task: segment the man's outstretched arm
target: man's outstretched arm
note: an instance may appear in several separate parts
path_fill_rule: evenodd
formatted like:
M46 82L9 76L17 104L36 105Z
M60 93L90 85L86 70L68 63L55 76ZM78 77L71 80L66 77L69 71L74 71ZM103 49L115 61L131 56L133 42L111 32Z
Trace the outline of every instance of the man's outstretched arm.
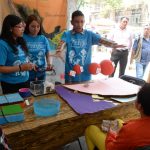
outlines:
M101 44L107 47L116 48L123 48L127 46L117 44L115 41L109 40L105 38L101 38L100 40L100 44Z

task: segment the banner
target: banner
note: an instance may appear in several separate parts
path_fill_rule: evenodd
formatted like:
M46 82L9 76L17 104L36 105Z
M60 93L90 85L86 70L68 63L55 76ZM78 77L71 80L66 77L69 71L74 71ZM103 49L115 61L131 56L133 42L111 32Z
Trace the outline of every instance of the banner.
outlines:
M25 9L29 11L28 13L30 13L30 10L37 10L39 14L43 19L43 26L46 33L50 33L54 31L55 27L60 26L62 31L63 30L66 29L67 15L67 0L14 0L12 1L16 4L19 4Z

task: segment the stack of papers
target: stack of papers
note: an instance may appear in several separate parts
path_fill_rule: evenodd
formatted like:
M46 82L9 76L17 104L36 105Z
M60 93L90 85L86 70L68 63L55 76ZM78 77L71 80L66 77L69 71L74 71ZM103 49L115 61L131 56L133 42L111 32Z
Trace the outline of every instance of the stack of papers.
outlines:
M117 97L111 97L111 99L112 99L119 102L128 102L133 101L137 99L137 96L132 96L134 97L125 97L121 98Z

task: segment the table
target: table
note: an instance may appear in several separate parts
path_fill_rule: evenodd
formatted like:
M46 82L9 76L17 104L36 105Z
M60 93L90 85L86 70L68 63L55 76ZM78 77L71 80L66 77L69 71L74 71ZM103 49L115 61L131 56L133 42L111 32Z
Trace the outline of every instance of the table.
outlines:
M40 96L34 99L39 99L44 97L49 98L55 98L60 100L61 104L61 110L59 114L55 116L51 117L43 118L39 118L34 115L32 106L25 110L25 121L18 123L11 123L6 125L2 127L9 141L9 143L12 147L12 149L17 150L40 150L41 148L44 150L56 150L60 148L62 146L77 139L79 137L83 135L86 128L88 126L92 124L99 125L103 119L111 119L120 118L125 120L129 120L131 118L135 118L139 116L139 114L134 107L134 103L132 102L121 104L113 108L101 111L91 114L87 114L79 115L73 111L71 107L56 94L48 94L50 95Z

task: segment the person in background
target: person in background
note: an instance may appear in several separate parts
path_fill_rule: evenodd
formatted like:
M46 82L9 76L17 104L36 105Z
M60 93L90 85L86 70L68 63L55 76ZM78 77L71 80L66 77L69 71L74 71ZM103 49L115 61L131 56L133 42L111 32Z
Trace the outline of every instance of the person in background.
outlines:
M134 58L136 62L136 77L142 79L143 79L144 74L147 67L150 61L150 24L148 24L144 26L144 32L142 37L140 37L134 41L134 42L132 50L131 59L130 64L132 64Z
M9 15L7 16L6 16L3 22L2 27L0 38L0 57L1 55L0 64L0 72L1 74L0 79L3 92L3 94L10 93L18 92L19 89L24 87L29 87L29 81L28 83L29 75L28 71L34 69L34 64L28 62L28 50L25 42L22 36L23 36L24 28L21 18L15 15Z
M115 71L116 69L118 62L119 62L120 67L119 70L119 77L125 74L125 71L128 60L128 54L132 46L132 34L131 32L127 27L129 20L129 18L125 17L121 17L119 26L118 26L109 34L108 38L115 41L119 44L125 45L127 47L121 48L116 48L112 49L111 54L111 61L113 61L115 65ZM114 70L114 73L110 76L113 77L115 73L115 72Z
M96 147L100 150L135 150L139 147L150 146L150 132L149 128L150 124L150 99L149 101L150 93L150 84L146 83L139 91L137 95L137 99L135 102L136 109L140 112L141 117L140 118L129 121L126 123L124 123L120 130L117 133L117 127L115 130L111 128L110 128L108 133L107 134L101 130L101 129L96 126L92 125L88 127L87 128L85 132L86 141L88 146L88 150L94 150L95 146Z
M36 65L36 72L35 70L31 70L29 73L29 81L40 80L45 80L46 72L46 64L48 69L49 68L50 69L52 67L50 61L50 50L51 50L49 42L47 38L43 35L42 36L41 27L42 22L39 16L33 15L29 15L26 21L25 33L24 36L23 36L27 44L27 45L29 52L29 58L30 62L31 62ZM46 62L45 60L46 57Z
M65 81L66 83L71 81L72 82L78 82L87 81L91 79L91 75L88 70L88 66L91 62L91 49L92 45L97 45L102 44L108 47L116 48L119 47L124 47L124 46L116 44L115 42L102 38L100 35L88 30L83 29L84 21L85 23L84 15L81 11L77 10L72 13L72 18L71 23L73 27L73 29L69 31L64 32L63 37L62 35L61 41L57 49L56 54L61 57L61 54L63 50L62 46L63 47L67 47L66 53L65 68ZM83 69L83 71L79 76L75 75L76 76L71 75L73 68L74 65L78 65L77 64L81 66Z

